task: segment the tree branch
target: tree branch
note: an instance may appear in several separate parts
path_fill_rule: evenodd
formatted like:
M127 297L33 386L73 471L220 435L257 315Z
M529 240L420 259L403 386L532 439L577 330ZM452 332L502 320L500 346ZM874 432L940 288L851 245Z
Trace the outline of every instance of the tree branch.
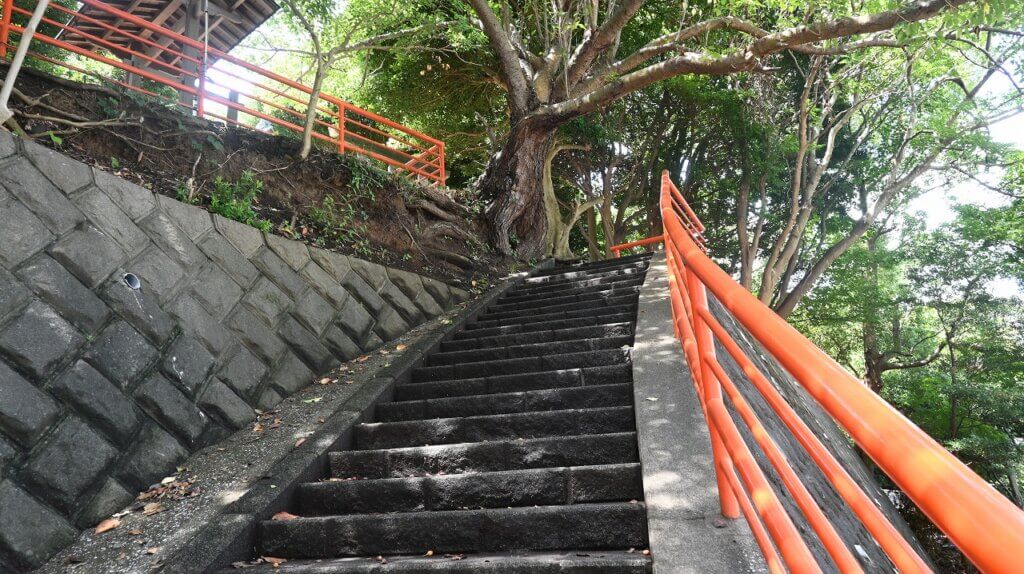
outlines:
M509 87L507 91L512 115L513 124L517 122L528 112L530 95L533 91L530 83L524 75L515 49L508 35L486 0L469 0L480 21L481 27L498 57L501 73Z
M812 43L886 30L897 25L927 19L947 9L954 9L973 0L921 0L906 7L865 16L847 17L799 26L759 37L744 48L722 56L712 56L702 53L688 52L625 75L589 92L548 108L547 114L571 118L590 112L633 91L641 89L661 80L683 74L725 75L739 72L761 70L763 58L787 50L793 50Z

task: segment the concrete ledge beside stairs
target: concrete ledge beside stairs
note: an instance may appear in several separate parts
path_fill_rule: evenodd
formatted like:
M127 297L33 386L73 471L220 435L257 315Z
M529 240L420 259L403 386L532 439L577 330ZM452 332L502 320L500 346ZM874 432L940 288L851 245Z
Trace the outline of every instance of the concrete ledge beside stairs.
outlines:
M654 255L641 291L633 356L635 411L654 574L711 573L736 574L768 571L745 520L727 521L721 517L708 433L697 395L679 342L674 338L664 253Z

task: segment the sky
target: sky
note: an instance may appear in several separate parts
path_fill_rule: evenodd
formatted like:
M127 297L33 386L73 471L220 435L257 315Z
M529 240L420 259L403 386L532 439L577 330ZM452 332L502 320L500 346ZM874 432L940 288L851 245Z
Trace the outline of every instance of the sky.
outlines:
M920 212L924 214L926 223L929 229L933 229L954 219L953 204L971 204L987 207L995 207L1008 203L1009 199L983 187L975 182L967 182L947 190L936 190L921 196L910 203L909 208L911 212ZM1019 114L989 127L994 141L1010 144L1019 150L1024 150L1024 114ZM991 294L1002 297L1015 297L1024 299L1024 291L1014 280L1002 279L993 282L988 287ZM998 81L994 78L990 93L1004 92L1013 88L1005 79ZM986 182L998 183L998 176L994 175Z

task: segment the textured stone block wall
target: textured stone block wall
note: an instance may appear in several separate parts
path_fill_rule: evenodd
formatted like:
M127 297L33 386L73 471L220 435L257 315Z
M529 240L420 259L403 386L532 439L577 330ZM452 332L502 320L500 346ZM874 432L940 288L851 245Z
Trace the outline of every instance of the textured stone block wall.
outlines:
M0 130L0 571L31 569L72 540L80 528L88 528L130 502L137 493L167 475L191 452L220 439L252 421L255 408L268 409L334 365L375 348L468 297L468 293L432 279L329 252L274 236L159 195ZM130 289L123 279L127 272L142 278L141 290Z

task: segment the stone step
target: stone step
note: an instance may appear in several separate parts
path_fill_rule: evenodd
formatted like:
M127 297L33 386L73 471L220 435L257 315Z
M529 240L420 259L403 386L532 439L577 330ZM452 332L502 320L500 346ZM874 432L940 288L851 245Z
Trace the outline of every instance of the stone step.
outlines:
M619 348L630 345L632 341L632 336L616 336L610 337L542 342L522 345L504 346L460 351L438 352L430 355L425 363L429 366L438 366L469 362L493 361L556 354L563 354Z
M554 371L432 382L416 382L400 385L395 388L394 401L407 401L535 390L598 385L628 383L632 381L632 369L630 364L618 364L595 367L563 369Z
M620 258L574 264L560 265L534 272L530 277L542 277L556 275L570 271L586 271L610 268L619 268L631 266L638 264L647 264L651 258L647 255L639 255Z
M588 276L536 283L521 283L505 295L510 296L523 296L539 294L556 294L566 290L578 289L586 286L642 280L645 276L645 270L638 268L604 270L592 273Z
M590 270L567 270L557 274L529 277L520 284L519 288L526 289L541 287L552 287L572 283L577 283L583 280L614 275L623 276L642 276L647 268L647 263L637 263L632 265L610 268L605 268Z
M647 545L646 513L643 504L626 502L516 508L354 515L300 518L284 521L265 521L260 525L261 555L288 558L329 558L355 555L448 553L455 552L497 552L511 550L615 549L641 548Z
M650 557L626 550L593 550L583 549L570 552L524 552L463 554L449 554L437 553L429 557L422 554L413 556L361 557L339 558L323 560L290 560L275 567L270 564L245 567L244 572L250 574L433 574L440 573L463 574L467 573L482 574L648 574L653 571ZM219 574L238 574L239 569L222 570Z
M501 393L397 402L381 404L376 407L377 422L389 422L502 414L632 405L632 386L628 383L596 386L547 389L521 392Z
M550 323L566 319L574 319L587 317L591 318L609 315L618 315L625 314L629 316L631 320L635 320L637 305L636 297L629 302L614 306L592 307L574 310L540 313L511 318L481 317L465 327L470 330L525 324Z
M475 338L444 341L440 348L442 352L450 352L510 346L525 345L585 339L620 337L628 337L631 341L633 333L633 325L630 321L610 324L559 329L554 329Z
M476 443L465 443L386 449L329 452L330 477L338 478L380 479L445 474L476 473L552 467L634 463L639 460L635 432L624 432L534 439L515 439Z
M631 304L635 304L637 300L636 293L604 298L600 298L590 301L552 304L530 309L487 311L479 317L478 321L502 321L512 319L526 318L563 312L597 309Z
M487 309L489 313L499 313L544 308L559 305L597 301L602 301L615 297L639 294L639 288L636 284L626 287L620 287L616 289L608 289L575 294L560 294L553 296L543 294L530 296L519 301L501 301Z
M449 365L418 367L412 370L412 381L420 382L465 379L511 374L516 374L619 364L629 362L629 348L576 352L557 355L471 362Z
M637 500L643 498L642 481L639 463L627 464L545 468L478 473L371 480L337 480L300 484L296 494L297 514L304 517L369 513L438 511L467 509L557 505Z
M597 314L591 316L522 323L491 327L467 326L465 330L457 332L453 337L451 341L458 341L486 337L545 331L551 331L584 327L602 326L617 323L627 323L632 326L635 319L635 312L621 312L623 313Z
M359 449L375 449L521 438L525 439L542 437L631 432L636 430L632 406L585 409L571 409L550 411L433 419L424 420L359 424L355 428L355 443Z
M605 293L612 292L642 285L644 278L631 275L625 278L610 280L587 280L579 282L575 285L556 289L546 288L534 292L514 290L507 293L498 300L499 304L517 303L550 297L560 297L570 295L580 295L594 293Z

